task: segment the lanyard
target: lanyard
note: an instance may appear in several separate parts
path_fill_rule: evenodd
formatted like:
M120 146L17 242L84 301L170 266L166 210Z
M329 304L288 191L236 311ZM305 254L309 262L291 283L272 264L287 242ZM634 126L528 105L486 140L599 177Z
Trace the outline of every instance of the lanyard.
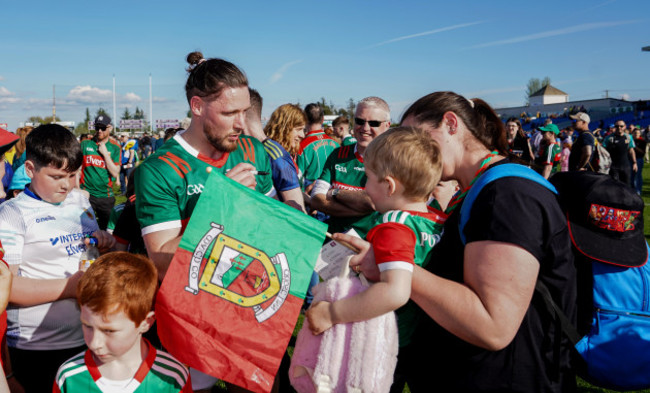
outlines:
M445 212L449 216L460 204L464 199L468 192L476 181L487 169L492 158L499 154L497 151L491 151L483 160L479 168L475 174L468 187L455 195L450 202Z

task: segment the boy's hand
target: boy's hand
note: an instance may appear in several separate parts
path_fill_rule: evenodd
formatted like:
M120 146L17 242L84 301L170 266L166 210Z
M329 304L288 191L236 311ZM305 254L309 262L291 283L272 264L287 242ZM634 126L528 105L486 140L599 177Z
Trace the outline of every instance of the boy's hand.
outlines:
M78 283L84 272L82 271L77 271L76 273L69 277L64 289L63 293L61 294L60 299L76 298L76 292Z
M96 238L98 243L97 246L98 249L102 254L111 250L115 244L115 239L112 235L107 232L102 230L97 230L99 231L94 232L91 236ZM89 246L89 239L84 239L84 243Z
M309 327L313 335L319 335L333 326L332 318L330 309L331 303L322 301L324 302L319 302L313 305L307 310L305 314L307 318L309 323Z
M332 237L335 240L346 242L356 248L360 252L356 255L354 255L350 258L349 263L350 269L357 273L362 273L370 282L376 282L380 280L380 272L375 262L374 251L370 243L360 238L342 233L334 233Z

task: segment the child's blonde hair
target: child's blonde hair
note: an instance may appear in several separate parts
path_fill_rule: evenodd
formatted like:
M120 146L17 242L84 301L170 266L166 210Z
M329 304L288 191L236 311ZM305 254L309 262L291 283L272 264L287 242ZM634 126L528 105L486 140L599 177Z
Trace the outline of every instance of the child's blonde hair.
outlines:
M364 165L376 174L380 180L387 176L391 176L398 180L404 187L404 197L416 199L428 199L434 189L440 180L442 165L440 149L438 143L430 137L428 133L419 129L410 127L396 127L389 130L375 138L368 147L364 156Z
M144 256L125 252L112 252L101 256L90 266L80 279L77 289L77 299L80 306L85 306L97 314L110 315L117 312L122 311L138 326L152 309L158 282L156 268L150 259Z

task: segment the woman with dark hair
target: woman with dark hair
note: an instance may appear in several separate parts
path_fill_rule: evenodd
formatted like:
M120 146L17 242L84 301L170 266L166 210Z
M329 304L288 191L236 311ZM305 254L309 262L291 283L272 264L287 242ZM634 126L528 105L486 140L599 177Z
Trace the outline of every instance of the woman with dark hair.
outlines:
M525 135L520 120L514 117L510 117L506 123L506 136L509 147L508 149L509 157L514 161L518 161L525 165L529 166L534 159L534 155L531 147L529 138Z
M452 92L436 92L421 98L406 110L401 125L423 128L440 144L442 152L442 180L457 180L462 191L454 197L446 211L449 215L440 243L433 249L431 262L426 269L416 267L413 274L411 299L430 317L421 319L418 332L410 348L402 354L410 359L408 383L412 392L440 391L445 392L488 391L511 392L563 392L575 390L575 378L568 367L569 347L562 339L561 329L533 295L537 281L543 282L566 315L575 318L575 273L566 221L553 193L537 182L519 177L504 177L488 183L476 197L463 232L466 241L461 240L459 213L465 195L479 177L497 166L508 162L506 141L502 123L488 104L479 99L469 100ZM352 259L350 265L371 279L378 278L374 255L367 243L338 233L335 238L346 240L362 250L360 255Z

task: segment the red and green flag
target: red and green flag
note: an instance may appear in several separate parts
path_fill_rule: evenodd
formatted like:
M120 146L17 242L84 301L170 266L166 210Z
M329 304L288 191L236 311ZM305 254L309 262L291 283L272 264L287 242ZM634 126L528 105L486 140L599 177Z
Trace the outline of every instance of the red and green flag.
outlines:
M156 303L159 336L165 348L182 362L200 371L253 391L270 392L282 357L290 339L326 232L326 225L286 205L247 188L215 172L211 173L160 288Z

